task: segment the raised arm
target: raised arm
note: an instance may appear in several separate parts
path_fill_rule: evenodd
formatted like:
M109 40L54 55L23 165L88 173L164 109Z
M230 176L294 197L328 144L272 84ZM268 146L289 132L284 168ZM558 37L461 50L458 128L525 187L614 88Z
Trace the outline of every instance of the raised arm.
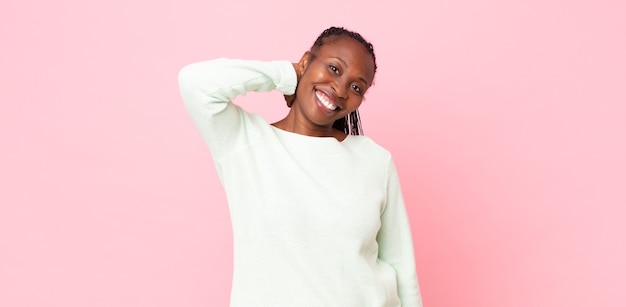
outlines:
M287 61L277 61L267 62L229 59L224 58L191 64L182 68L179 74L179 85L182 98L195 124L217 159L231 151L236 145L236 139L244 132L243 127L248 115L245 111L230 102L236 97L251 91L269 91L275 89L286 95L294 94L297 83L297 77L293 64Z
M379 259L389 264L395 269L397 275L398 294L403 307L422 307L422 302L417 277L415 263L412 237L409 222L404 203L400 187L399 180L393 161L391 161L388 169L387 192L387 197L381 217L381 228L378 234L377 239L379 246Z

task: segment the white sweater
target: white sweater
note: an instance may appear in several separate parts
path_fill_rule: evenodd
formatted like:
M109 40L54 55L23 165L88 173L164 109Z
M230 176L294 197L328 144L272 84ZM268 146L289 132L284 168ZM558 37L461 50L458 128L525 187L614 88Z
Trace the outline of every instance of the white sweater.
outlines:
M220 59L188 65L179 74L180 93L190 114L210 149L228 199L234 235L234 271L230 306L422 306L415 268L411 233L396 171L390 153L366 137L350 135L341 143L332 137L311 137L285 131L270 125L259 115L249 114L230 100L249 91L268 91L276 89L285 94L293 94L298 81L292 63L285 61L267 62Z

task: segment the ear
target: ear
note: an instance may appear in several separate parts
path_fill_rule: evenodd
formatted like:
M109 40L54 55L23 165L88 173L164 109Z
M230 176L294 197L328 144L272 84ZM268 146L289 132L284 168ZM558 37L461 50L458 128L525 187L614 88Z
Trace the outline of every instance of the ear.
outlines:
M308 51L306 52L305 52L298 63L300 71L300 75L301 73L302 75L308 66L311 59L311 53L312 52Z

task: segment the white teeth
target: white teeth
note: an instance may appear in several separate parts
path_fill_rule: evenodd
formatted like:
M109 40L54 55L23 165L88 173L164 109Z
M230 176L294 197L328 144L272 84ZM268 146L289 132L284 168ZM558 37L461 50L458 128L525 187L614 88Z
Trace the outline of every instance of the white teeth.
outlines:
M315 93L317 97L327 109L332 110L334 110L338 107L329 101L327 96L321 92L320 91L316 91Z

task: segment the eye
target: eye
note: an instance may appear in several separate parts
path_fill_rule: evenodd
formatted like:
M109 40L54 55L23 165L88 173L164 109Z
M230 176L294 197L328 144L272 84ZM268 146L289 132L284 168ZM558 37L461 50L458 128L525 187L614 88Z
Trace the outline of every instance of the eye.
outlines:
M333 65L329 65L329 69L334 72L334 73L339 74L339 70L338 67L337 67Z
M351 89L355 90L358 94L362 94L362 89L357 85L354 84L350 86L353 88Z

